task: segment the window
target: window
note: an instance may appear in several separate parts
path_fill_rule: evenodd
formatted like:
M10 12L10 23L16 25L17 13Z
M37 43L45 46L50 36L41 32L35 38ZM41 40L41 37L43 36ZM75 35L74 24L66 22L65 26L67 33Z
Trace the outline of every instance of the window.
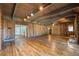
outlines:
M15 35L25 35L26 31L26 26L24 25L15 25Z
M22 25L21 24L20 30L21 28L20 32L21 30L21 35L25 35L26 31L26 26Z
M20 25L15 25L15 35L20 35Z
M68 27L68 31L71 32L73 32L73 25L69 25Z

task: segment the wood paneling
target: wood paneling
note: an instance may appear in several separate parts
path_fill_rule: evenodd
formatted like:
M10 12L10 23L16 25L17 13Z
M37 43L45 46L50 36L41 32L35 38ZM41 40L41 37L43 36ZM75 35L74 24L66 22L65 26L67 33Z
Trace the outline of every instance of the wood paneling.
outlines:
M31 24L27 25L28 27L28 37L32 37L44 35L48 33L47 27L43 25L35 24Z
M54 35L58 35L67 36L74 35L74 30L73 32L69 32L68 29L69 24L70 25L74 27L73 24L74 26L73 22L61 22L63 23L58 23L53 26L52 24L52 34Z
M1 9L0 11L0 51L1 49Z
M77 40L77 41L79 45L79 35L78 32L79 34L78 29L79 29L78 26L79 26L78 23L78 15L76 13L74 23L74 28L75 36Z
M4 18L3 29L4 27L3 32L3 40L10 38L14 38L15 30L15 24L13 20L12 19L6 20L8 19Z
M3 22L2 24L2 19L1 16L2 18L1 14L2 16L1 10L0 8L0 51L2 48L2 34L3 36L2 31L2 26Z
M60 35L60 24L57 24L53 26L52 24L52 34L55 35Z

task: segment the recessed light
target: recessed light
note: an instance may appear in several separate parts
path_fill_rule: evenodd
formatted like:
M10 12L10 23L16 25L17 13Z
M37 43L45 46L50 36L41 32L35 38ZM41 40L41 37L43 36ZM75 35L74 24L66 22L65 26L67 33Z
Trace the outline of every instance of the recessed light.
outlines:
M27 16L28 19L31 17Z
M24 21L27 21L26 17L25 19L24 17Z
M43 6L40 6L39 10L40 9L41 12L43 10Z

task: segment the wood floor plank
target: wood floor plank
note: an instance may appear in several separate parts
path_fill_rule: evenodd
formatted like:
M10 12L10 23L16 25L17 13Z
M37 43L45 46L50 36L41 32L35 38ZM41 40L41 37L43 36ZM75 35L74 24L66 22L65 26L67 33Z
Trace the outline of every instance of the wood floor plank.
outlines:
M77 45L73 45L69 46L67 42L68 38L66 38L59 36L54 37L56 36L49 36L51 37L47 36L43 36L39 37L26 39L22 38L24 39L20 38L22 39L18 39L14 40L17 42L7 45L5 49L4 47L4 49L0 51L0 56L79 56L79 46ZM72 46L74 47L71 47Z

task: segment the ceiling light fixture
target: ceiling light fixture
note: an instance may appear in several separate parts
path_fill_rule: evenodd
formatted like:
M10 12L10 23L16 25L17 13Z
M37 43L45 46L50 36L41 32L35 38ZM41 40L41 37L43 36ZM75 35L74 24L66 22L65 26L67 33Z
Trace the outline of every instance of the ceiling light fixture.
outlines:
M31 16L34 16L33 12L32 14L31 12Z
M28 19L31 17L27 16Z
M25 19L24 17L24 21L27 21L26 17Z
M43 6L40 6L39 10L42 11L43 10Z

